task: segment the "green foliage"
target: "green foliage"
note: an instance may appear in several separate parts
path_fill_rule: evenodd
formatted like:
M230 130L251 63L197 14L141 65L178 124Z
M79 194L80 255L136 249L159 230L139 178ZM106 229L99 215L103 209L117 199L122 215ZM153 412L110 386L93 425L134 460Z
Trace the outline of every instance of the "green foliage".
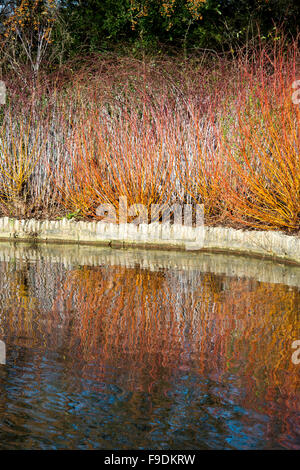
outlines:
M300 15L300 8L297 0L202 0L127 0L87 0L83 1L65 0L62 3L62 11L73 38L73 50L86 50L90 51L110 49L124 43L146 48L146 49L157 48L163 45L178 48L187 48L191 49L204 47L220 49L227 45L234 43L241 44L258 33L263 37L267 38L271 36L275 26L284 27L287 32L295 35L297 31L297 19ZM198 4L197 10L192 10L188 7L193 3Z
M152 52L176 50L190 51L206 48L217 50L239 47L258 35L264 40L275 39L277 28L293 36L297 35L298 21L300 14L300 2L296 0L83 0L57 0L58 14L59 19L54 26L52 35L54 51L63 50L58 61L74 55L119 49L134 52ZM0 34L3 22L20 2L6 0L0 8ZM59 47L63 41L63 48Z

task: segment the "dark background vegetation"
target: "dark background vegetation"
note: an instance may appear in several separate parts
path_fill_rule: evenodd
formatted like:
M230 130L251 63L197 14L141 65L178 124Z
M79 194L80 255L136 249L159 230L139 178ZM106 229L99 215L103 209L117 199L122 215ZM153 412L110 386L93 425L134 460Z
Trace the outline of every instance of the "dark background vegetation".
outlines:
M182 48L186 47L190 50L201 48L225 49L237 44L242 44L259 33L262 38L274 37L276 27L285 30L287 34L296 35L300 14L300 2L296 0L206 0L201 9L201 18L194 18L188 9L185 0L176 0L173 13L168 17L162 13L162 0L149 0L136 2L140 5L147 4L147 14L143 16L137 13L135 29L132 28L132 19L131 0L95 0L75 1L65 0L61 2L63 16L71 36L73 53L83 49L90 51L110 49L115 47L130 46L135 49L143 48L157 52L163 49Z
M276 40L279 30L289 37L297 35L300 12L300 2L296 0L207 0L202 2L194 0L62 0L57 2L59 19L56 23L53 33L54 47L60 50L60 61L68 59L72 56L97 52L114 51L137 54L146 52L155 53L170 53L182 51L186 54L205 48L217 51L230 50L240 47L259 36L261 40ZM0 27L20 1L1 0ZM193 14L189 7L192 1L197 5L197 14Z

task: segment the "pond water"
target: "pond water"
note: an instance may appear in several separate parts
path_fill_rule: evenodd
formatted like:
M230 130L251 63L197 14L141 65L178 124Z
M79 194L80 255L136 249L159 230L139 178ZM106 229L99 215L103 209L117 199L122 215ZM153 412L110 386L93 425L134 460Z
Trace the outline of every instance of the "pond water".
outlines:
M299 338L299 313L300 307L299 268L284 266L275 263L217 255L158 253L72 247L38 247L2 244L0 248L0 338L2 345L0 372L0 449L276 449L281 448L300 449L299 365L292 362L292 343Z

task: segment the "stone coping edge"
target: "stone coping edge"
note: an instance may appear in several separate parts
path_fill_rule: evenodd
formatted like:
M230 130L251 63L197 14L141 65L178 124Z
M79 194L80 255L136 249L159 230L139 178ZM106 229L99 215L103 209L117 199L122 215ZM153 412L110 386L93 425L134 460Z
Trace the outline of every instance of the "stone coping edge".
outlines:
M229 253L248 255L271 258L300 265L300 237L287 235L278 231L259 231L239 230L223 227L211 227L207 226L195 228L178 225L172 225L156 223L136 225L132 224L111 224L94 221L90 222L69 220L65 219L53 221L49 220L37 220L33 219L21 220L4 217L0 219L0 240L13 241L88 244L116 247L129 247L182 250L187 251L219 251Z

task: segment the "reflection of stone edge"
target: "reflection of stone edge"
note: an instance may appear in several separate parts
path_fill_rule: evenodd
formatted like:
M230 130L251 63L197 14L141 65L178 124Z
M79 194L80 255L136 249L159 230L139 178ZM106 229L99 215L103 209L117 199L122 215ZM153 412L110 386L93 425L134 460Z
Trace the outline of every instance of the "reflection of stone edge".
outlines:
M205 249L256 255L275 258L300 264L300 237L286 235L280 232L270 231L246 231L220 227L200 227L196 228L177 225L170 225L157 223L136 225L132 224L109 224L97 222L70 221L66 219L58 221L17 220L5 217L0 219L0 239L43 242L57 242L123 246L137 246L147 248L191 250L194 244L196 250Z
M192 252L157 250L135 249L112 249L107 247L83 245L53 244L40 244L36 246L26 243L1 242L0 247L0 261L13 262L18 259L22 262L34 262L40 260L61 264L67 269L77 268L79 266L119 266L129 268L139 267L151 271L157 271L161 269L167 269L184 271L193 275L194 271L209 272L234 277L252 278L258 281L277 284L278 283L300 288L300 266L274 262L269 259L257 259L252 257L236 256L229 254L198 252Z

